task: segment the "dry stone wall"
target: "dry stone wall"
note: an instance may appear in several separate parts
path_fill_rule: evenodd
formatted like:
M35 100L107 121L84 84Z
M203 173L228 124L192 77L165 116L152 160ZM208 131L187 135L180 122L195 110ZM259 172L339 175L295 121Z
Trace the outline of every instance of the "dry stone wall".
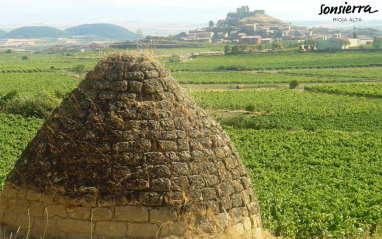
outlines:
M100 62L53 113L24 151L9 176L1 198L0 222L11 227L20 226L22 230L38 236L44 233L61 238L97 237L124 238L152 238L172 235L182 236L201 233L214 234L223 234L232 229L240 234L261 227L259 207L249 176L233 144L219 125L202 109L195 105L160 63L150 61L144 56L114 55Z

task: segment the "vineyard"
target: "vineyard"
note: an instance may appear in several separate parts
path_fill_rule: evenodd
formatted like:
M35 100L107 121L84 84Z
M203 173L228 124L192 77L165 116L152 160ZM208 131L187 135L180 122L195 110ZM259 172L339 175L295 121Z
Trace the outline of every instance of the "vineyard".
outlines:
M258 72L250 72L231 71L227 72L204 72L202 75L198 72L189 72L173 73L173 75L180 83L187 84L246 84L273 83L288 83L294 80L303 83L345 82L358 82L367 80L371 79L355 78L342 78L336 77L324 78L312 76L294 75L284 74L278 73Z
M71 53L67 55L65 54L36 54L14 53L10 53L8 54L4 53L0 55L0 73L23 73L44 72L51 71L52 67L56 70L70 70L75 66L79 64L84 64L86 70L90 70L103 55L100 53L95 53L91 54L87 53L83 55L73 54ZM25 56L29 57L27 60L21 60Z
M168 55L176 53L175 49L159 50L163 55L158 58L169 68L175 71L172 75L182 84L193 84L194 88L188 92L192 98L219 121L236 145L250 173L260 205L264 227L276 236L291 238L343 238L364 237L368 235L382 236L382 188L381 184L382 166L382 88L380 83L382 68L374 67L381 64L382 56L377 52L302 53L292 52L214 56L199 56L186 62L168 62ZM90 53L59 54L29 54L30 60L22 60L23 53L0 54L0 98L17 89L19 98L52 99L56 105L69 92L78 85L80 79L74 78L72 68L78 64L85 64L85 71L91 69L103 54ZM6 113L5 107L0 105L0 180L1 184L26 145L34 136L45 120L34 117L23 117L17 113ZM216 90L217 84L258 84L259 89L244 90L222 89ZM285 88L293 79L305 84L294 90ZM311 68L345 67L358 67L347 69L300 69ZM270 85L284 84L284 89L266 89ZM261 72L237 71L227 71L227 69L256 70ZM183 49L180 53L187 54L198 49ZM212 90L203 90L208 84Z
M0 171L1 189L2 187L7 175L13 167L15 162L28 143L35 135L37 131L42 125L43 121L39 119L31 118L24 118L20 116L10 114L6 114L0 113Z
M292 75L309 76L322 77L334 77L355 78L361 78L378 79L380 80L382 76L382 68L373 68L361 69L354 68L352 69L328 69L306 70L282 71L278 73L280 73Z
M12 90L17 90L20 95L27 96L32 96L42 94L56 95L54 94L59 93L65 94L68 93L77 86L80 80L74 78L67 75L62 74L53 72L45 72L43 73L10 73L0 74L0 95L4 95Z
M307 90L313 92L319 92L332 94L349 95L354 96L369 97L378 98L382 98L382 84L378 83L380 84L357 84L335 85L331 85L309 86L305 86L305 90Z
M169 69L177 71L205 71L230 69L235 70L276 70L300 68L318 68L341 67L359 67L382 66L382 55L378 52L343 52L321 53L311 52L307 53L289 52L281 52L277 53L260 53L231 55L215 56L200 56L191 61L167 63L166 65Z
M250 90L246 91L195 91L191 94L199 104L206 108L237 110L243 110L249 105L253 106L253 111L261 113L252 117L240 118L230 118L222 120L229 125L241 128L266 129L311 130L319 129L328 130L357 131L373 131L382 133L382 119L380 115L382 111L382 101L375 99L360 99L347 96L327 95L287 90Z

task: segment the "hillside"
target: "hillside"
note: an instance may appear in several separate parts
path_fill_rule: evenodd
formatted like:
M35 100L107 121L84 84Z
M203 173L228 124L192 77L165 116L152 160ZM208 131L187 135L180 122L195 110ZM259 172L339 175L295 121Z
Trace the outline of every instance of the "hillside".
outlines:
M7 34L5 31L1 30L0 31L0 38L1 38Z
M28 27L23 27L16 29L12 31L7 34L6 35L7 38L33 38L50 37L54 38L65 37L69 34L61 30L52 27L44 26L26 26Z
M255 15L248 17L246 17L240 20L241 23L247 23L264 24L274 24L287 25L287 23L283 22L282 21L278 19L273 17L266 14L255 14Z
M102 37L107 39L120 40L135 40L136 38L136 34L123 27L111 24L83 24L85 25L81 25L67 29L65 31L70 34L76 36L87 36Z

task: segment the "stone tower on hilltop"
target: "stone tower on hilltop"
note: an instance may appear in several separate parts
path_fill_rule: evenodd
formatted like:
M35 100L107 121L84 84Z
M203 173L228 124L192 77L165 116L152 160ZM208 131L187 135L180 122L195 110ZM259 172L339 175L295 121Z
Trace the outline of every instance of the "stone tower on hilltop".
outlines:
M114 55L99 62L74 91L54 111L24 151L9 175L1 196L0 222L11 231L19 228L26 234L39 237L45 235L57 238L160 238L168 236L191 237L195 235L225 235L232 233L244 235L262 228L258 203L246 169L228 136L223 131L220 126L201 109L194 104L161 64L148 60L146 56Z

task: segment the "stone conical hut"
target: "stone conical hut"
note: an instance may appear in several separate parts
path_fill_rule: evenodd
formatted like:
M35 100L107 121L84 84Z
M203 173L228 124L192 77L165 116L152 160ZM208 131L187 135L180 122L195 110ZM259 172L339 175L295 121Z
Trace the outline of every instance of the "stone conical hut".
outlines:
M259 206L246 169L228 136L223 131L220 126L201 109L194 104L161 64L148 60L146 56L123 55L112 55L101 61L97 65L52 114L28 145L8 177L1 196L0 222L9 229L19 229L30 236L51 236L55 238L160 238L168 236L176 236L189 238L193 235L221 235L233 232L240 234L261 229Z

